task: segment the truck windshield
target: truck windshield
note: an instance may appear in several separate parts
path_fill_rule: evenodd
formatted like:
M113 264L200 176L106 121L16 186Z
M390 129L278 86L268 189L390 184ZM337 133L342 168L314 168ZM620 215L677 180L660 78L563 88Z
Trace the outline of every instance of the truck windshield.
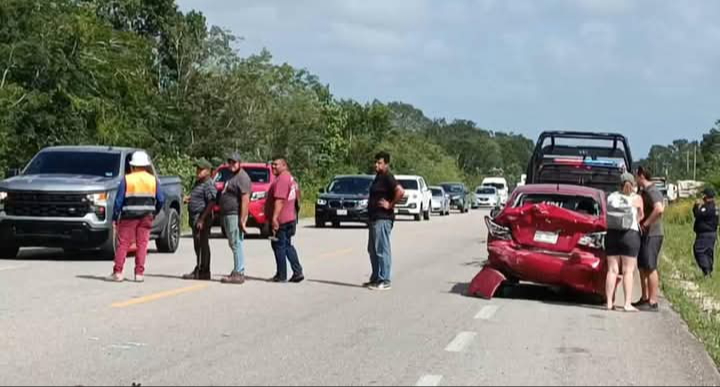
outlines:
M267 168L251 167L243 167L243 168L250 178L252 183L269 183L270 179L269 178L269 171Z
M443 185L443 187L447 192L458 193L462 193L463 191L463 186L461 185L445 184L447 185Z
M498 183L484 183L483 186L489 187L493 187L498 190L502 190L506 188L505 185L506 184ZM484 192L487 193L495 193L493 192Z
M491 187L487 187L483 188L478 188L476 192L476 194L487 195L493 195L497 193L497 191L495 188Z
M415 180L398 180L398 183L406 190L419 190L419 186L417 181Z
M369 194L370 188L373 181L371 179L357 178L338 178L333 181L328 188L328 192L332 194L354 194L358 195L365 194Z
M77 175L93 176L111 178L118 176L120 169L120 161L121 157L119 153L84 152L62 151L53 151L49 152L43 152L36 156L24 172L25 175L50 174Z

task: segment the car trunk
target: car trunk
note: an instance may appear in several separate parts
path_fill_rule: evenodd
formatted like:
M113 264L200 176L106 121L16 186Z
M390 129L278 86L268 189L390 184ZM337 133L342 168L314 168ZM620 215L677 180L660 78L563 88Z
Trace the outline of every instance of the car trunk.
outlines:
M506 209L496 220L500 224L510 225L514 239L522 246L537 250L562 254L569 254L576 248L583 237L591 234L605 231L605 222L601 217L584 214L575 210L568 210L557 205L544 202L540 203L529 203L519 207ZM581 204L582 202L574 201Z

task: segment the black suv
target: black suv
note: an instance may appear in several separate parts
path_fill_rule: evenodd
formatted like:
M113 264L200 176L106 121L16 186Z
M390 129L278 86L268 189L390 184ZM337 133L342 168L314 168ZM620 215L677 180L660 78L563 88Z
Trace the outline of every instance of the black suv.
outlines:
M333 227L339 227L342 222L357 222L367 224L369 220L368 211L368 202L370 191L370 187L375 177L370 175L345 175L341 176L336 176L328 186L320 191L320 196L316 203L315 212L315 224L317 228L325 227L327 222L331 222Z

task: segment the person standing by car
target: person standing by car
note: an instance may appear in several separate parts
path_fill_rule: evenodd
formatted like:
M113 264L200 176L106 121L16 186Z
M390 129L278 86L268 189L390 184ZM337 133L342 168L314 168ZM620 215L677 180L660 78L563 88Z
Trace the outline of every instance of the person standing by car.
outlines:
M243 244L246 231L246 226L248 218L251 190L251 180L249 176L241 167L241 156L237 153L233 153L227 159L229 169L234 175L225 185L224 189L219 198L221 215L223 218L223 224L229 245L232 251L234 259L234 268L230 275L222 278L220 282L231 284L243 284L245 281L245 260L243 248Z
M634 276L641 244L640 225L639 221L644 218L644 212L642 197L636 193L635 178L631 173L624 173L621 178L622 184L620 191L611 194L608 198L608 208L607 212L608 230L606 237L606 251L608 263L608 271L606 281L607 310L613 310L618 276L620 272L620 263L622 263L624 298L624 310L628 312L636 312L637 310L632 304Z
M186 200L188 207L189 221L193 236L194 248L196 256L196 265L194 269L191 273L183 275L183 279L206 280L211 280L210 262L211 260L211 253L209 243L210 231L213 223L212 218L212 210L217 198L217 190L214 185L211 176L212 164L205 159L201 159L196 162L196 180L189 196Z
M115 256L113 274L106 279L113 282L120 282L124 280L123 274L126 257L134 240L136 244L135 282L144 282L144 275L147 252L154 217L163 207L165 199L157 179L152 173L150 158L144 151L135 151L130 161L131 171L120 183L114 203L113 220L114 227L117 231L117 246Z
M693 211L695 218L694 230L696 234L696 240L694 246L694 253L697 264L706 278L711 277L714 269L714 255L718 229L719 217L719 212L715 202L715 191L709 188L704 190L704 198L699 200L694 206Z
M659 283L658 262L664 238L662 218L664 211L664 197L652 180L652 175L649 169L640 166L637 172L637 180L640 187L644 206L644 216L641 222L642 243L638 259L638 266L640 271L642 290L642 298L632 306L651 311L658 311Z
M402 187L395 179L393 175L389 170L390 164L390 155L385 152L380 152L375 157L375 166L376 176L371 186L368 206L369 210L369 229L368 248L372 269L370 280L364 285L373 290L391 290L391 270L392 260L390 239L395 217L394 207L403 197L405 193Z
M296 233L297 221L297 204L299 197L299 187L289 170L287 162L284 158L278 157L272 163L272 170L276 178L269 188L266 204L266 214L270 214L271 229L273 234L271 245L275 256L277 268L275 276L270 280L274 282L287 282L287 262L289 261L293 274L289 281L293 283L301 283L304 279L303 269L296 249L291 242Z

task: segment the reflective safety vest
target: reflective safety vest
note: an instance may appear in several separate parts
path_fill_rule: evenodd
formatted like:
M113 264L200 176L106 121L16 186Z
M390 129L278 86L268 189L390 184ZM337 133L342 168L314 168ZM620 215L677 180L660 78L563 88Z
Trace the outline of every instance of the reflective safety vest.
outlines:
M122 208L122 218L131 219L142 218L150 214L154 214L156 210L157 180L153 175L145 171L141 171L128 174L125 178L126 188L124 204Z

